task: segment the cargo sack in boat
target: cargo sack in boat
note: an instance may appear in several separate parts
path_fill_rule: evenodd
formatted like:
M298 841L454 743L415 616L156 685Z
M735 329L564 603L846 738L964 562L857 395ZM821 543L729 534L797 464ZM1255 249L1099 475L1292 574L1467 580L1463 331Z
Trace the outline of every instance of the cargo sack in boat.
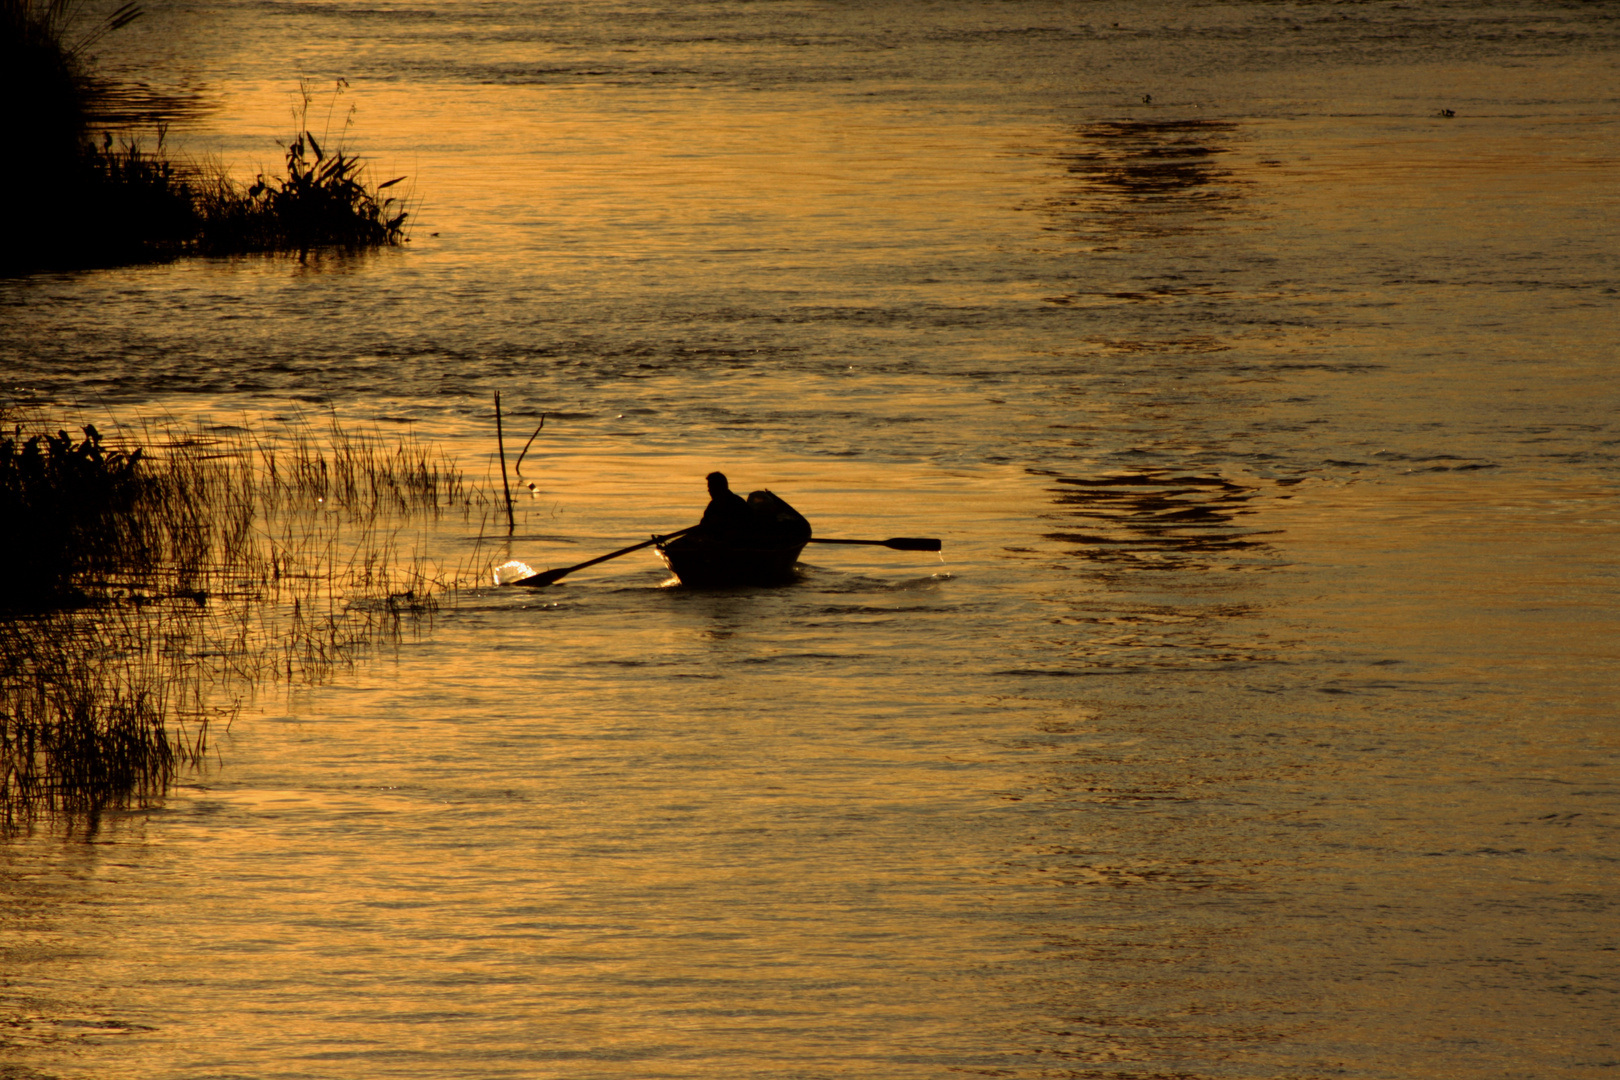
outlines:
M811 523L790 505L770 491L762 489L750 493L747 498L748 505L754 516L754 537L756 542L764 546L804 545L811 537Z

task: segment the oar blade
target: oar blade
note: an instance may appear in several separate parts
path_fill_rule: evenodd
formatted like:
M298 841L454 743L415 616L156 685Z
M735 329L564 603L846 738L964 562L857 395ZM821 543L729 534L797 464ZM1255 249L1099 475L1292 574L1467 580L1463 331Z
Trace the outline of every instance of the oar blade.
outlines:
M532 576L511 582L512 585L533 588L549 586L562 578L574 568L570 567L549 570Z

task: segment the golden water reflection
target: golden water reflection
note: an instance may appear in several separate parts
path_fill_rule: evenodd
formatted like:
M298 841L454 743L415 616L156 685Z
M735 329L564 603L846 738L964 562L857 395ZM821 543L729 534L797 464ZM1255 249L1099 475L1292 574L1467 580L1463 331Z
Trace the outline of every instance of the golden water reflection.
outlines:
M818 550L793 588L736 594L665 588L657 560L625 558L543 593L472 591L424 637L337 683L258 703L194 789L89 837L26 836L4 848L4 1032L20 1070L82 1076L1176 1076L1597 1075L1611 1057L1614 588L1611 127L1602 100L1613 36L1586 8L1320 11L1169 5L1112 15L1015 5L813 11L784 31L771 7L491 9L215 8L197 46L229 93L210 145L242 164L267 156L286 123L288 56L358 77L359 144L427 195L411 251L303 270L269 261L196 262L0 284L7 374L39 398L251 418L327 408L421 431L491 481L491 392L524 422L548 414L512 539L490 558L562 566L695 521L709 468L786 496L827 536L943 535L945 557ZM478 539L471 525L434 540L458 556Z

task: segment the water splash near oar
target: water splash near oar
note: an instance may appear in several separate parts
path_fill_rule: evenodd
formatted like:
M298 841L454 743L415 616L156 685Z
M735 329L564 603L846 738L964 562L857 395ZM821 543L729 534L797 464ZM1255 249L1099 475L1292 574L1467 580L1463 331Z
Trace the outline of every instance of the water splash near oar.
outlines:
M512 560L493 568L493 582L496 586L515 584L527 578L534 576L537 572L527 564L518 560Z

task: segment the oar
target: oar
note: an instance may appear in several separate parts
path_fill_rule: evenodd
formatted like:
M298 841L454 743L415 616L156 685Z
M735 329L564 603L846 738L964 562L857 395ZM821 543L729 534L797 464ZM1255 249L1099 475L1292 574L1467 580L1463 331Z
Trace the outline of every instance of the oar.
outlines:
M896 550L939 552L942 548L942 541L937 538L898 537L880 540L876 539L848 539L812 537L809 542L817 543L882 546Z
M549 570L514 582L513 585L532 587L543 587L554 583L568 574L663 542L691 531L698 526L692 526L687 528L659 536L568 567Z

